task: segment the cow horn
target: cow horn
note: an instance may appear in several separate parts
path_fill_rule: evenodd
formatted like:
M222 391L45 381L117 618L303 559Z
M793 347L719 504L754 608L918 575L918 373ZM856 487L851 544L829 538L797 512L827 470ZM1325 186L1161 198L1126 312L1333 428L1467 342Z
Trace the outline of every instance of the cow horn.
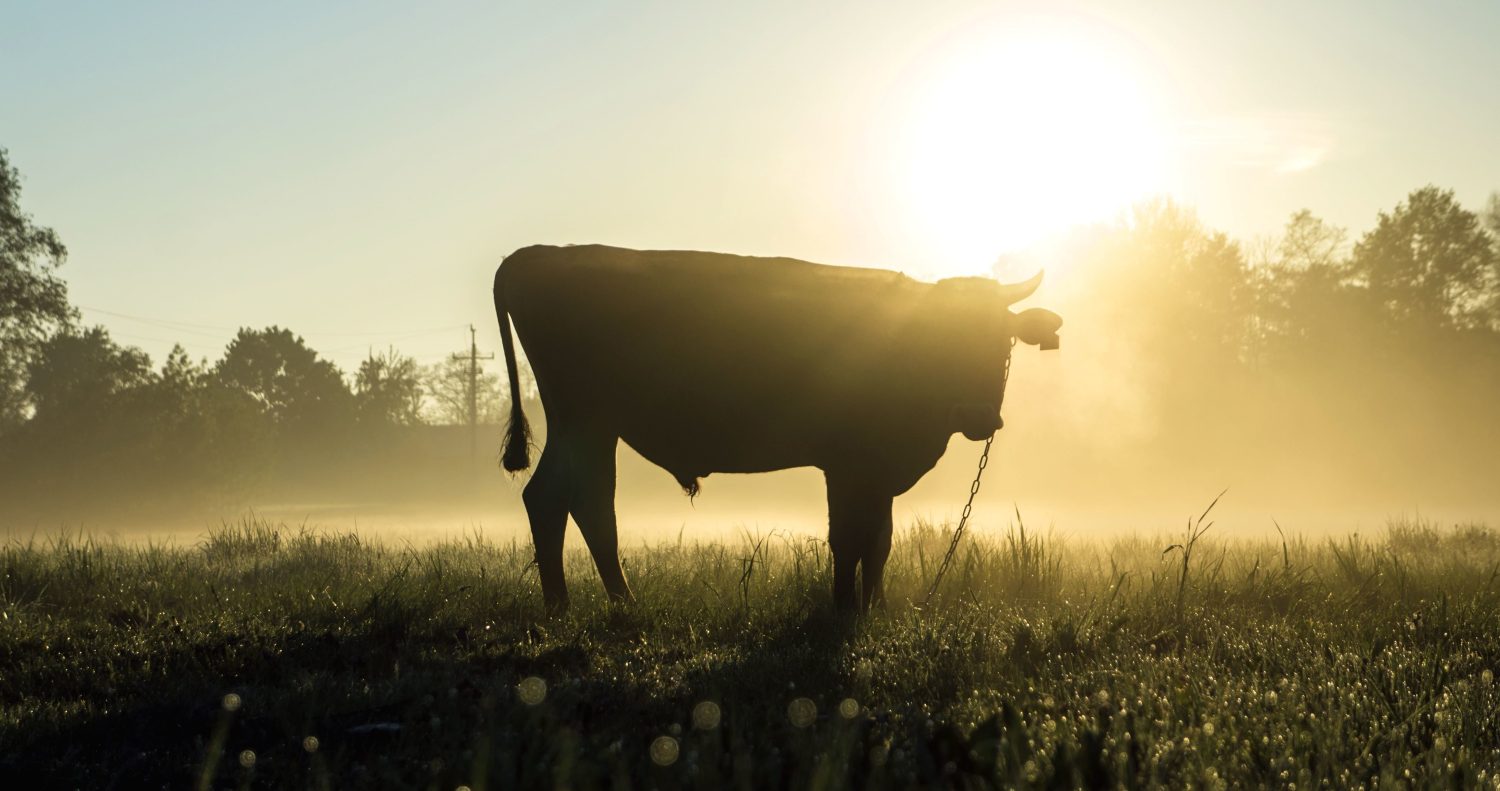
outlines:
M1040 270L1028 280L1013 284L1002 284L1000 290L1001 297L1006 306L1028 298L1039 286L1043 279L1044 270Z

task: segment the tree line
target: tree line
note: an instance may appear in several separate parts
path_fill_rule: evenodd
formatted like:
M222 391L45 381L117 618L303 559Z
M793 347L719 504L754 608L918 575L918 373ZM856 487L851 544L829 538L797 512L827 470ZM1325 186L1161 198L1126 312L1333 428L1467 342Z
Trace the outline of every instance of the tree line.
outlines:
M1376 492L1398 488L1427 503L1494 507L1492 462L1500 441L1500 193L1477 212L1462 206L1452 191L1426 185L1376 216L1373 227L1356 237L1306 210L1293 213L1278 236L1242 243L1203 225L1191 211L1166 199L1137 205L1125 219L1077 234L1058 255L1075 261L1078 289L1062 308L1072 349L1093 347L1091 359L1120 389L1140 395L1137 408L1113 425L1087 424L1091 432L1137 433L1135 448L1155 473L1167 475L1194 466L1224 470L1226 486L1241 471L1283 467L1306 486L1342 487L1347 492Z
M470 375L467 361L449 359L426 368L394 349L371 353L348 375L286 327L241 328L217 360L195 360L178 344L158 366L142 350L117 343L103 326L84 326L59 273L68 251L54 231L36 223L20 206L20 176L0 148L0 502L88 498L100 502L209 500L228 503L301 481L303 490L326 485L342 471L369 467L372 459L386 460L411 447L406 438L414 428L468 423ZM505 405L497 375L480 371L475 388L479 423L498 423Z
M1462 206L1451 191L1429 186L1412 191L1356 238L1305 210L1293 214L1277 237L1244 243L1205 226L1191 211L1166 199L1141 203L1120 220L1076 231L1056 253L1071 266L1070 285L1047 298L1065 317L1071 364L1099 365L1098 375L1139 402L1127 425L1088 426L1087 431L1133 432L1153 458L1245 457L1349 475L1372 486L1397 477L1434 473L1461 494L1489 467L1500 438L1500 194L1478 212ZM67 251L57 235L21 211L19 176L0 149L0 500L90 496L99 499L199 497L230 501L297 484L325 486L338 473L367 476L370 463L409 456L411 427L467 420L467 362L451 360L426 370L394 350L371 355L348 376L286 328L241 329L216 361L194 360L177 346L158 367L139 349L115 343L104 328L83 326L58 273ZM481 422L499 422L505 405L496 375L485 374L480 385ZM1051 446L1068 453L1093 439L1057 437Z

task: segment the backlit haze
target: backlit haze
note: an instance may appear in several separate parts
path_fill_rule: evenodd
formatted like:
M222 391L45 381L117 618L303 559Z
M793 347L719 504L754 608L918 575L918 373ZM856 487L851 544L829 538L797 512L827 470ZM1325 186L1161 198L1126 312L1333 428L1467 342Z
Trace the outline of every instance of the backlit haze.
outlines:
M489 287L495 266L509 251L533 243L601 243L640 248L699 249L891 268L925 280L967 273L1018 279L1045 265L1048 279L1027 306L1055 307L1078 287L1060 241L1078 227L1118 220L1134 203L1165 195L1246 245L1277 233L1303 207L1357 237L1417 186L1437 184L1477 211L1500 184L1500 6L1493 3L963 3L437 3L0 4L0 142L25 178L24 209L60 234L70 253L62 274L84 319L160 360L176 341L196 357L216 358L239 326L288 326L348 373L372 350L392 346L426 364L466 347L472 322L482 351L500 351ZM1136 465L1131 457L1110 458L1118 436L1139 438L1126 372L1075 348L1076 332L1102 331L1069 302L1060 353L1018 350L998 454L978 506L981 525L1002 526L1016 502L1034 525L1080 536L1111 528L1172 529L1228 486L1220 520L1245 536L1270 533L1272 517L1301 530L1372 528L1396 514L1497 520L1496 504L1475 493L1369 492L1369 497L1312 497L1267 460L1258 474L1207 464L1149 493L1113 492L1097 473L1069 488L1078 459L1046 455L1048 436L1093 434L1091 470ZM823 521L818 475L800 470L759 483L714 475L691 504L666 475L624 475L619 506L626 543L680 528L713 538L740 527L814 529ZM979 445L958 440L934 476L897 504L897 523L957 516ZM518 487L494 473L494 508L441 517L364 515L360 525L448 533L481 524L490 535L521 535Z

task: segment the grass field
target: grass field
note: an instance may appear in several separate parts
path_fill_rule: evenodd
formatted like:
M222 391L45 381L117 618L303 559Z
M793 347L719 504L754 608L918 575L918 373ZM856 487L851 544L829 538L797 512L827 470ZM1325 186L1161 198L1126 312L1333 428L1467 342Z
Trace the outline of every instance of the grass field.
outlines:
M9 544L0 554L0 773L9 787L170 788L302 787L523 788L901 788L917 786L1299 787L1500 787L1500 534L1486 528L1396 524L1379 536L1255 543L1132 537L1105 544L1068 543L1013 530L1001 539L965 541L937 603L917 609L947 542L947 529L919 524L900 533L888 573L890 606L854 623L829 612L830 560L823 542L778 534L749 536L739 545L672 543L628 551L625 563L641 603L628 609L606 605L586 554L569 555L574 607L565 618L544 619L528 546L474 538L417 549L247 520L216 531L194 547L119 545L64 537Z

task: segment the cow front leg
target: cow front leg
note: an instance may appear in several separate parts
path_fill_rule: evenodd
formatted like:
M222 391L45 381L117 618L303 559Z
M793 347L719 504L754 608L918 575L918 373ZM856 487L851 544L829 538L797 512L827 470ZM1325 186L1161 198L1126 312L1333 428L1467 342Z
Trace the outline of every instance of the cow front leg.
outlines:
M537 464L534 474L523 490L522 498L526 508L533 538L535 560L542 589L545 609L550 613L557 614L567 610L569 603L563 568L563 548L568 509L568 498L570 486L568 462L561 442L549 442Z
M894 498L884 498L883 505L878 498L871 498L870 529L861 560L861 608L867 612L873 605L885 605L883 578L884 570L892 547L893 529L892 507Z
M831 528L829 541L833 559L834 572L833 595L835 608L841 612L852 614L859 612L859 600L857 584L857 570L860 557L855 548L847 541L835 537L835 531Z
M829 512L829 543L834 563L834 605L842 611L857 612L865 610L880 595L884 568L891 546L891 497L881 493L881 489L866 478L827 472Z

